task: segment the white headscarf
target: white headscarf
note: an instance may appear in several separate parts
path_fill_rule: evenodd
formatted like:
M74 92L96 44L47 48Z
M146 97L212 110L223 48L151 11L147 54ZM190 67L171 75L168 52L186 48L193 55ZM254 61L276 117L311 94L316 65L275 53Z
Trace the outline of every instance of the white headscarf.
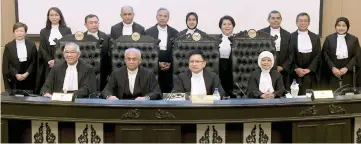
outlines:
M262 70L260 78L259 86L259 90L263 93L273 93L274 91L273 85L272 84L272 80L270 75L270 71L272 68L274 64L274 57L272 53L268 51L264 51L259 55L258 60L258 65L261 69ZM261 63L263 58L266 58L264 57L270 58L272 62L270 69L267 70L263 68L262 67Z

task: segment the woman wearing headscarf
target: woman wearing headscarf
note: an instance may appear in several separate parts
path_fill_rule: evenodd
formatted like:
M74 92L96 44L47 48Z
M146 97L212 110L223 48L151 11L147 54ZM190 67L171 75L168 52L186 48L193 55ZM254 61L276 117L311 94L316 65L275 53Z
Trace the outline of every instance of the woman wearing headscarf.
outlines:
M286 90L285 90L281 74L275 70L272 69L272 68L274 64L274 57L272 53L268 51L264 51L259 55L258 59L258 63L259 69L256 69L251 75L248 82L247 95L252 98L258 98L265 99L277 97L278 98L284 96Z
M349 27L350 29L350 24L348 19L344 17L341 17L336 20L335 27L336 32L326 37L323 46L323 53L326 64L328 67L328 72L332 73L328 79L328 83L333 90L335 90L340 87L340 81L342 81L342 85L350 84L351 86L353 83L353 68L356 64L356 54L360 47L358 38L353 35L348 33Z
M233 30L236 24L235 23L234 19L230 16L226 15L221 18L219 22L219 28L221 29L222 33L223 34L219 35L219 39L221 39L221 43L219 45L219 57L220 55L219 62L219 75L221 82L223 88L227 95L227 96L236 97L233 93L233 88L234 82L233 84L232 63L232 59L231 55L232 47L231 38L233 34Z
M196 32L200 33L201 34L206 34L206 33L202 31L197 28L198 22L198 17L197 13L193 12L189 12L186 16L186 21L187 29L184 30L179 33L179 35L192 34Z

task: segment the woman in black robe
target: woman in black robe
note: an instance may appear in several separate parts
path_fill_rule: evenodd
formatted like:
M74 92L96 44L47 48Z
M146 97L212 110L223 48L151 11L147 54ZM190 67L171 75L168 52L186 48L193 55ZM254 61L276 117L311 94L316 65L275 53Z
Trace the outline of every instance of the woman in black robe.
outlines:
M48 10L47 15L46 27L41 30L40 33L40 40L38 59L39 64L38 65L38 69L36 87L36 92L39 92L41 87L44 83L47 76L50 70L54 65L54 59L56 48L56 44L54 40L59 39L63 38L61 37L67 35L72 34L72 33L70 28L66 26L66 23L63 15L60 9L56 7L53 7Z
M219 22L219 28L221 29L222 33L223 34L219 35L219 39L221 39L221 43L219 45L219 51L220 55L219 62L219 75L221 82L223 88L227 95L233 98L237 97L233 94L233 86L232 59L231 55L232 47L232 40L233 30L235 26L235 22L233 18L230 16L226 15L221 18Z
M198 24L198 15L194 12L189 12L186 16L186 21L187 29L182 30L179 34L179 35L192 34L196 32L202 34L206 34L206 33L202 31L197 28Z
M256 98L267 99L276 97L278 98L284 96L284 95L286 91L281 74L272 68L274 65L274 57L272 53L268 51L264 51L259 55L258 59L258 63L259 69L257 69L253 72L252 72L248 82L247 93L248 96L252 98Z
M13 27L14 37L15 39L5 45L5 48L3 56L3 62L2 66L5 89L10 90L27 90L34 91L35 86L34 83L36 75L37 53L37 49L35 43L25 38L26 33L28 28L24 23L18 22Z
M350 24L348 19L344 17L341 17L336 20L335 26L336 32L327 36L324 42L323 47L323 53L326 66L327 64L328 72L332 74L329 75L328 82L329 86L332 90L336 90L338 88L342 85L347 85L345 84L353 85L353 68L356 64L356 54L358 49L360 49L360 46L358 38L348 32L349 28L350 28Z

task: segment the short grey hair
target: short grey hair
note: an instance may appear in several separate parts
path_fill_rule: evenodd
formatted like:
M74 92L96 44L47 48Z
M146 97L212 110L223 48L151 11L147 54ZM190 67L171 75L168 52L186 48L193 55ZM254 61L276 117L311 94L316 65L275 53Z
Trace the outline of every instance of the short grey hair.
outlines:
M280 12L276 10L274 10L270 12L268 16L268 19L270 19L271 15L274 14L279 14L281 19L282 19L282 16Z
M159 12L163 10L166 11L167 11L169 17L170 13L169 10L163 7L159 8L157 11L157 16Z
M129 48L125 50L124 55L124 57L127 53L132 52L137 52L135 53L139 54L141 60L141 51L137 48Z
M66 44L64 48L65 51L65 47L71 46L75 48L76 52L80 54L81 53L79 45L75 43L71 42L70 42Z
M131 9L132 13L134 13L133 7L132 7L128 5L125 5L127 6L123 6L121 9L121 13L122 12L124 8L127 8Z

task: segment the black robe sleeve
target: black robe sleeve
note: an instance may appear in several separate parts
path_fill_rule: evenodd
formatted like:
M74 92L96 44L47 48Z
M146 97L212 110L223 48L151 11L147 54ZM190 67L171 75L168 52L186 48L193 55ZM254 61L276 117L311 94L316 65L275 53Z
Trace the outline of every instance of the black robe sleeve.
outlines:
M40 91L40 95L43 95L47 93L52 94L54 90L54 85L56 74L56 69L51 69L47 77L45 82Z
M178 76L174 76L173 83L173 88L172 92L175 93L184 93L185 91L185 89L184 89L182 81L180 77Z
M81 85L79 89L78 90L74 92L74 95L79 98L82 98L87 97L95 92L96 92L96 80L95 71L93 67L91 66L86 68L83 76L81 76L83 80L81 81Z
M311 63L308 67L309 69L317 74L319 73L319 68L320 64L319 66L321 55L321 44L319 36L317 39L316 45L315 43L316 47L314 49L313 47L313 52L314 50L316 54L317 53L315 57L313 59Z
M31 57L33 58L27 70L27 71L29 74L29 75L31 74L35 74L36 76L36 70L37 60L36 62L37 56L37 49L35 43L31 49Z
M41 59L45 61L43 62L46 62L46 65L48 61L52 60L52 55L50 51L47 49L49 49L48 40L45 33L46 29L42 29L44 30L41 30L40 35L39 53L40 60Z
M329 36L325 39L322 50L323 52L324 59L326 63L327 64L329 69L332 69L334 66L335 68L335 66L329 55L330 55L330 50L329 39L330 37Z
M18 73L17 69L14 68L10 62L11 56L9 50L9 48L6 44L5 49L3 55L2 69L3 77L4 81L5 89L10 89L10 86L9 81L15 80L16 79L15 75Z
M111 28L111 33L110 34L111 38L115 40L117 38L116 33L116 28L117 27L113 26Z
M161 98L162 96L162 94L157 80L154 73L152 72L151 72L149 80L149 93L146 95L149 96L151 100L155 100Z
M118 94L115 94L117 86L116 80L115 79L115 75L117 75L113 73L115 72L112 72L109 78L108 82L102 92L103 99L104 98L105 98L109 96L115 96Z
M283 81L282 75L278 73L279 74L275 74L274 78L276 78L274 95L276 96L274 97L283 97L286 91Z
M260 73L256 71L253 71L251 75L248 82L247 92L246 92L248 97L253 98L260 98L260 97L263 93L259 91L259 87L258 80L259 82Z
M346 67L348 70L352 70L353 68L356 64L356 58L357 54L355 55L354 56L351 60L350 60L346 66ZM356 38L355 43L351 45L355 46L356 52L360 50L360 46L358 38Z

